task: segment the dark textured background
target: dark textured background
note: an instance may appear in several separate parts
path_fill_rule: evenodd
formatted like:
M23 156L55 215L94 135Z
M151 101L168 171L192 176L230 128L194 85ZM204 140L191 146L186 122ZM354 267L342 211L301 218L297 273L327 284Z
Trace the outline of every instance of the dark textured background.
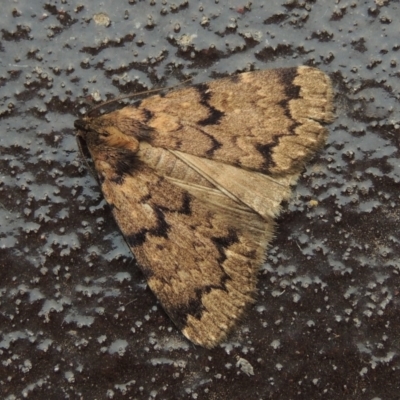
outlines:
M4 399L184 399L399 399L400 372L399 151L400 46L398 0L340 1L267 0L243 1L120 1L86 2L71 0L48 1L16 0L1 3L0 80L0 391ZM327 146L307 168L279 222L276 236L260 274L258 301L229 341L211 351L193 346L175 328L150 292L77 149L72 122L85 110L81 99L102 101L120 94L173 85L191 76L196 83L246 70L302 65L318 66L333 78L337 119L331 127Z

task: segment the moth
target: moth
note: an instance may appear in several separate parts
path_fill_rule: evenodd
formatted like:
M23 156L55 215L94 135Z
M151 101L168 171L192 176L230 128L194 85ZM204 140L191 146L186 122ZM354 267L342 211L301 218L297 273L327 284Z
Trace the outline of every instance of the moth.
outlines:
M327 130L323 125L333 120L332 89L330 79L317 68L302 67L249 72L148 97L136 103L98 117L84 117L75 121L78 137L86 144L98 175L103 194L150 287L171 319L187 338L196 344L211 348L224 340L255 298L258 271L265 258L266 249L273 236L275 217L279 214L282 201L289 199L291 190L306 162L326 143Z

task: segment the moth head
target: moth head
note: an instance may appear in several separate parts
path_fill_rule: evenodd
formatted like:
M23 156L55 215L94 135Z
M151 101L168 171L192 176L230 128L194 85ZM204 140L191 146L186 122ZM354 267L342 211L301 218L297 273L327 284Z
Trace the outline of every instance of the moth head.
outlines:
M139 148L139 142L133 135L127 135L120 130L118 126L112 119L101 117L95 118L85 117L75 121L74 125L77 130L77 135L86 142L86 144L92 151L96 149L115 148L122 148L136 153Z

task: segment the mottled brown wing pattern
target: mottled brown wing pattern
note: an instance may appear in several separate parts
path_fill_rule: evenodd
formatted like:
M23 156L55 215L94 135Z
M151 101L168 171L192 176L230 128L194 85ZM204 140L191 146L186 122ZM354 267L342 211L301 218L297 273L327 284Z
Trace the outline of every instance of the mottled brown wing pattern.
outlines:
M94 162L106 201L110 204L115 218L145 275L149 285L171 318L187 337L195 343L207 347L213 347L223 340L253 301L256 288L257 272L263 260L265 250L273 235L274 217L279 214L281 201L289 198L293 184L306 161L324 144L327 132L320 122L329 122L332 118L332 93L329 79L321 71L306 67L248 73L147 98L139 103L97 118L85 118L75 123L81 137L85 140Z
M102 185L102 190L107 201L112 207L114 216L143 271L150 287L157 296L165 309L177 326L195 343L210 347L221 341L254 297L257 271L262 261L266 245L271 236L272 232L263 219L254 213L246 216L252 218L253 229L239 223L240 212L227 214L208 207L185 190L156 175L148 166L141 164L125 177L123 183L114 181L113 175L105 175Z
M137 135L138 123L151 129L149 141L153 146L175 150L249 169L275 175L296 173L302 169L306 161L326 142L327 129L319 122L329 122L333 119L332 106L332 91L329 78L321 71L308 67L291 68L250 72L171 92L164 96L158 95L147 98L136 107L127 107L105 116L108 121L112 121L122 132Z

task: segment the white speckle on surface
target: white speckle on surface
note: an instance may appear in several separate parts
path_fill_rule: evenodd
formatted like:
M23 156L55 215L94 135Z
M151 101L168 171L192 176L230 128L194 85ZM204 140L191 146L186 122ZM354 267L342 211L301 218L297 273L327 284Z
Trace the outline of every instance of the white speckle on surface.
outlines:
M123 356L124 355L126 351L128 346L128 342L125 340L121 339L117 339L109 346L108 350L109 354L116 354L116 352L119 356Z
M102 99L100 92L100 91L97 90L91 93L92 97L95 102L100 102Z
M353 320L353 321L356 327L358 328L360 327L362 323L360 319L356 318L354 319Z
M280 340L276 339L278 340L273 340L270 344L270 346L276 350L277 349L281 346Z
M55 312L59 313L59 312L63 311L64 307L62 302L54 300L46 300L42 306L42 307L38 314L39 316L43 316L48 323L49 319L49 316L51 312Z
M293 296L293 301L294 303L298 303L300 301L301 297L298 293L295 293Z
M103 307L97 307L96 306L95 311L98 315L104 315L105 311L105 308Z
M42 351L47 352L50 346L52 345L53 341L54 340L48 339L44 339L38 344L37 348Z
M23 365L20 365L20 370L24 373L28 373L32 368L32 364L30 360L28 359L24 360L24 361Z
M107 337L106 335L102 335L97 338L98 343L102 344L103 343L106 341Z
M238 357L237 360L236 367L239 368L244 373L249 376L252 375L254 375L254 371L253 367L246 359Z
M117 282L122 283L125 281L130 282L132 278L131 279L131 274L127 272L118 272L118 273L114 275L114 278Z
M73 372L71 371L66 371L64 374L64 376L68 383L74 383L75 381L75 377Z
M94 14L93 17L94 22L98 25L102 25L108 27L111 23L111 21L108 15L104 13L96 13L98 14Z
M114 388L117 390L118 390L122 393L120 394L126 395L131 387L135 385L136 383L136 381L135 380L131 380L125 383L121 383L115 384ZM141 389L142 391L143 389L143 388ZM140 388L138 389L140 390Z

